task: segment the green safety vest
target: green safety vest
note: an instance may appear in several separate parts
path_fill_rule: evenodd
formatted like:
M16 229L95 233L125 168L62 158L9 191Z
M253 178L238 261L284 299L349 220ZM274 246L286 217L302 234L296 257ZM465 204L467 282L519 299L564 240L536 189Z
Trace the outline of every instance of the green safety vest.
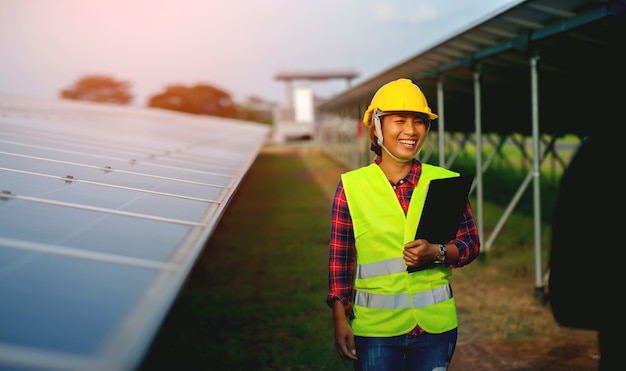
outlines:
M443 266L407 273L403 255L404 244L414 240L428 185L432 179L447 178L460 175L455 172L433 165L423 164L418 186L414 189L406 216L389 181L378 165L370 164L369 166L347 172L341 176L353 225L357 255L355 274L354 318L351 326L355 335L383 337L407 334L417 324L428 333L440 333L456 328L458 324L455 304L448 278L452 273L449 268Z

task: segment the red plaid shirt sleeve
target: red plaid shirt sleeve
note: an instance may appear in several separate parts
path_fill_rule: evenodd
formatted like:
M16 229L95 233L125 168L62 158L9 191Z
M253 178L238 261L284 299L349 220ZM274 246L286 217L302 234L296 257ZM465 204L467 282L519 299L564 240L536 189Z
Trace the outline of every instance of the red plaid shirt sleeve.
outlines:
M329 292L327 298L327 303L331 308L335 300L340 300L346 309L346 313L349 318L353 318L352 304L353 290L353 282L356 256L354 232L350 215L342 182L340 181L338 185L333 199L331 211L330 240L329 267Z

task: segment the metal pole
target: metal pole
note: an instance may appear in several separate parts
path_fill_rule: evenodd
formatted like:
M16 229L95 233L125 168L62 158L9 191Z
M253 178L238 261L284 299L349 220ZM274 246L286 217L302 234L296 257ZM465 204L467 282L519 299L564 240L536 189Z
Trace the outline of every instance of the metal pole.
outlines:
M538 73L537 68L539 56L535 55L530 59L531 72L531 92L532 114L532 134L533 156L533 162L534 220L535 276L535 298L538 303L544 305L544 292L542 276L541 243L541 230L540 185L540 163L539 138L540 134L539 129L539 121L538 108L539 104L538 97Z
M482 165L482 145L481 96L480 75L481 77L480 65L478 65L473 74L474 80L474 93L475 115L476 164L476 174L475 178L476 184L477 212L477 227L480 237L484 236L483 197Z
M445 167L445 149L444 136L445 130L444 107L444 101L443 84L444 76L440 75L437 82L437 101L438 127L439 166Z

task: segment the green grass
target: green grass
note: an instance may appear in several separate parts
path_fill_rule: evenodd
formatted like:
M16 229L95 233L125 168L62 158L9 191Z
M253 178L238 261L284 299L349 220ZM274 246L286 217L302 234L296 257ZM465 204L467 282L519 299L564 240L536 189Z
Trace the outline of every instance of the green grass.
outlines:
M330 203L328 192L334 190L339 175L329 184L321 186L312 176L315 172L323 172L333 165L324 155L294 156L262 152L245 178L191 273L187 283L171 310L147 355L141 370L352 370L351 364L339 358L334 348L331 310L326 306ZM492 282L520 281L528 284L528 295L532 302L533 249L532 219L522 211L512 216L487 261L464 268L459 280L488 286ZM463 317L460 335L469 338L489 338L494 334L480 334L481 329L497 331L498 335L513 339L527 336L533 325L512 317L508 309L503 311L502 323L498 322L493 313L485 312L485 297L477 298L476 310L468 304L458 310ZM496 200L485 202L486 230L490 230L502 213L504 207ZM499 186L514 189L517 178L499 179ZM495 195L492 190L484 195Z

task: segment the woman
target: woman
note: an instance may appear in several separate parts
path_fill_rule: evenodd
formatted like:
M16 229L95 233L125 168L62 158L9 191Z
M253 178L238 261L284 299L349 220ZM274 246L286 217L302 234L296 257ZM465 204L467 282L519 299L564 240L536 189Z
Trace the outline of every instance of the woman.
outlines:
M448 279L452 268L463 267L479 255L480 241L470 205L468 200L455 239L448 241L430 241L414 238L424 197L411 198L414 192L423 195L431 179L455 177L459 174L440 167L422 163L415 158L426 138L431 121L439 117L431 111L421 90L408 79L399 79L386 84L377 91L364 115L363 122L369 131L372 151L376 154L373 164L343 174L336 190L332 207L329 264L329 292L326 303L333 309L336 348L342 358L353 360L355 370L446 370L456 347L458 323L455 304ZM417 271L409 273L406 267L418 267Z

